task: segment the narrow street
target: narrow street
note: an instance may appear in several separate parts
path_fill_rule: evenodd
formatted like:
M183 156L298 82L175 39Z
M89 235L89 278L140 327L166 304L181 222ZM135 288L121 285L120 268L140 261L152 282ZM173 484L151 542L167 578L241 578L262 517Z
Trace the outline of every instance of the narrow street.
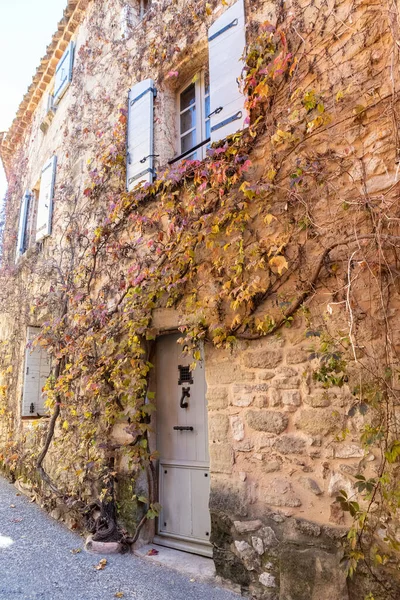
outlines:
M17 495L16 487L0 477L0 600L111 600L118 597L129 600L238 600L239 596L228 591L195 581L172 570L149 563L132 555L107 555L107 564L103 570L96 570L96 566L103 557L83 551L83 538L67 529L60 523L55 521L23 495Z

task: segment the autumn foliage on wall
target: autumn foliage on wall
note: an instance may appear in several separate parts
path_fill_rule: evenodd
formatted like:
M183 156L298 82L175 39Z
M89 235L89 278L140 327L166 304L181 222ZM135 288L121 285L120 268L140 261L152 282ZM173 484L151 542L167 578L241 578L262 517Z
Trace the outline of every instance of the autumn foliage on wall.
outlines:
M182 315L182 342L197 362L202 342L233 349L239 340L253 340L269 335L282 335L286 327L301 327L313 358L319 361L313 377L325 386L351 384L355 400L349 419L356 419L363 445L379 449L381 460L375 474L357 473L358 499L341 494L337 502L355 518L348 540L348 568L354 571L360 559L375 564L388 562L391 551L398 551L396 516L400 496L396 476L400 445L397 433L397 407L400 340L392 324L398 301L398 146L397 142L398 78L393 65L398 65L398 16L393 5L374 7L362 2L347 6L357 27L350 31L343 24L341 9L316 11L300 6L278 16L279 25L252 23L241 83L249 116L247 128L211 148L204 162L184 160L159 172L154 184L141 185L128 194L124 188L126 108L115 108L114 128L98 138L97 151L88 164L88 180L82 196L71 201L64 233L52 262L34 255L36 277L46 280L45 293L23 300L43 326L37 340L52 356L53 372L45 386L51 421L39 424L36 433L42 445L27 451L21 437L10 435L2 458L8 469L38 472L56 496L88 503L95 492L101 502L112 502L118 461L127 460L134 479L143 470L151 472L156 455L148 445L155 402L148 385L154 357L154 310L171 307ZM10 351L4 353L3 416L9 415L13 385L7 372ZM131 441L121 446L109 440L113 425L124 421ZM25 267L18 267L4 285L17 297ZM45 470L47 452L56 451L60 463L55 479ZM147 517L157 516L158 505L150 495L142 499ZM371 541L376 531L385 528L380 545Z

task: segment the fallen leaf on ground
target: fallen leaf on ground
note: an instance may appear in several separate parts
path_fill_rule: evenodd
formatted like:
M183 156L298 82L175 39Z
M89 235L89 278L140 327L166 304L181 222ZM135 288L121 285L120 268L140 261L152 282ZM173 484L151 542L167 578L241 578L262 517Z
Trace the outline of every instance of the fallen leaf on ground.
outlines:
M155 549L151 548L153 549L150 549L147 553L148 556L154 556L159 554L159 551Z
M98 564L93 567L97 570L103 570L105 567L107 563L107 560L103 558L103 559L100 560Z
M116 592L114 596L114 597L119 598L120 598L124 597L124 593L122 592Z
M11 520L13 521L11 522L18 523L19 523L23 521L23 518L15 518Z
M16 505L12 504L11 503L10 508L16 508Z
M73 554L77 554L81 552L83 550L80 548L74 548L76 549L72 549L69 551Z

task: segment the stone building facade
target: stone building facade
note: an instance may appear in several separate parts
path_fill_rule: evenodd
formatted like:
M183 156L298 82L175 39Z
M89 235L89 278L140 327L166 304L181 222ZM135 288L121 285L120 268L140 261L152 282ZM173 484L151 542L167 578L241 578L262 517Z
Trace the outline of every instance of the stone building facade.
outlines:
M299 71L306 53L314 67L302 74L302 89L328 96L330 119L307 127L308 134L321 125L324 131L305 142L307 152L327 161L334 153L342 162L339 170L329 166L326 182L316 193L313 209L303 219L316 223L316 232L304 238L309 258L299 276L301 281L312 279L313 267L319 261L318 239L324 248L334 247L340 228L362 232L362 217L337 216L343 202L353 203L364 193L373 203L389 197L398 182L397 148L388 103L397 101L397 75L390 69L391 27L397 18L390 8L368 6L368 2L289 3L284 12L277 2L258 0L210 2L195 0L69 0L63 18L9 129L1 141L0 150L9 183L2 257L16 290L13 310L3 309L2 338L14 366L1 424L4 466L13 441L36 448L38 436L47 423L42 388L51 368L43 351L27 349L47 315L31 316L30 303L41 284L37 264L59 255L72 206L84 201L93 149L108 139L119 109L128 107L126 164L128 192L140 181L152 181L165 165L187 158L205 159L207 145L247 127L243 96L236 83L242 69L239 60L258 23L287 21L299 56ZM356 495L354 474L379 472L379 455L359 442L365 415L349 418L356 397L347 378L328 385L314 374L320 371L321 330L348 330L351 322L345 297L317 284L303 312L298 312L277 332L254 341L243 337L229 351L205 342L201 364L191 377L186 360L175 350L178 327L186 323L183 311L162 307L154 311L154 328L159 339L153 384L159 410L153 419L152 444L162 452L158 459L161 516L142 533L142 539L214 557L217 574L259 598L286 600L362 600L371 589L362 572L358 579L348 580L342 564L342 538L349 523L336 498L342 489ZM281 100L280 110L251 152L250 184L264 181L271 161L271 132L285 130L286 106ZM118 463L121 522L133 530L139 513L129 487L129 464ZM381 358L383 327L372 310L373 333L361 334L362 345L377 364ZM364 272L357 277L357 305L353 310L361 313L372 295L380 303ZM286 215L297 190L283 186L276 191L276 215ZM57 444L46 458L47 469L55 478L66 479L56 468L63 445ZM115 425L110 439L123 444L127 437L125 421ZM68 513L38 493L37 500L68 521ZM388 316L396 348L400 343L394 312ZM295 271L285 296L294 297L300 283ZM302 163L282 167L293 180ZM21 472L19 485L29 492L33 483ZM346 257L336 250L334 260L346 271ZM195 419L197 447L191 446L191 419ZM91 224L104 214L101 205ZM357 358L349 367L350 376L356 369ZM199 409L191 414L192 399Z

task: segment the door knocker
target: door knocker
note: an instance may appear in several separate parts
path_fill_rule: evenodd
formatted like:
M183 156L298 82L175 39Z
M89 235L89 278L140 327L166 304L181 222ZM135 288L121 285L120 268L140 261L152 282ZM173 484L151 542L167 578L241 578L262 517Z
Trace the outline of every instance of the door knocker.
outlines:
M182 390L182 394L180 402L180 407L183 408L187 408L188 406L188 402L184 400L186 399L184 398L190 398L190 388L188 387L183 387Z

